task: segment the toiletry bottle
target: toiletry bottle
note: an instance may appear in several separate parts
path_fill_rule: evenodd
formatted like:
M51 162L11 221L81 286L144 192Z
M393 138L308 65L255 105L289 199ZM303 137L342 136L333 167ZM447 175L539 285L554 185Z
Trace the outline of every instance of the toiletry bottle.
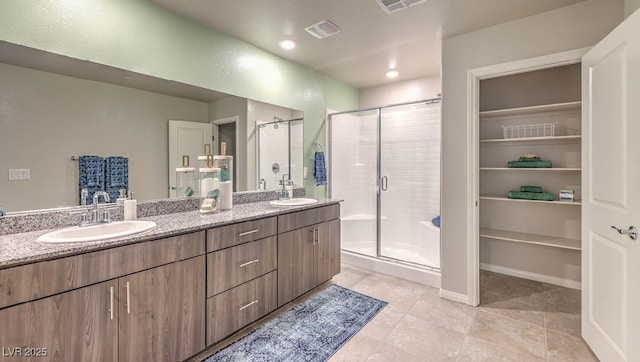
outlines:
M127 200L126 191L125 189L120 189L119 192L119 196L116 200L116 204L120 206L124 205L124 201Z
M124 201L124 220L136 220L137 216L137 200L133 199L133 193L130 189L128 199Z

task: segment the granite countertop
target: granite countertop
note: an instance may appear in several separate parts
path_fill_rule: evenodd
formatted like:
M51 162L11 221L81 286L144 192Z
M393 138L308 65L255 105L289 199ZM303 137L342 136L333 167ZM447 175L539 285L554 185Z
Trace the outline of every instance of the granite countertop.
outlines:
M197 211L180 212L142 218L138 220L148 220L156 222L157 226L151 230L132 235L89 242L61 243L48 243L36 241L38 237L56 229L43 230L0 236L0 269L29 263L105 249L137 242L158 239L186 233L204 230L229 224L288 213L337 203L341 200L317 198L318 202L313 204L297 206L277 207L270 205L268 201L234 205L232 209L212 214L201 214Z

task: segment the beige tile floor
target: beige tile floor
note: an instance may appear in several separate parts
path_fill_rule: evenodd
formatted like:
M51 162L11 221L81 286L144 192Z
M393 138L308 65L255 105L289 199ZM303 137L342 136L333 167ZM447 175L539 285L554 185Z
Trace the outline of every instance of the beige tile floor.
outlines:
M598 361L580 335L580 291L548 284L482 271L481 276L481 306L473 307L441 299L438 294L440 290L388 276L344 265L341 272L331 282L389 302L388 306L335 354L329 361L489 361Z
M341 273L328 282L299 299L281 308L266 320L262 320L248 327L194 359L198 361L236 340L332 283L339 285L388 302L386 307L331 358L329 362L348 361L533 361L598 361L580 336L580 291L488 272L481 271L481 306L473 307L439 298L438 289L343 264Z

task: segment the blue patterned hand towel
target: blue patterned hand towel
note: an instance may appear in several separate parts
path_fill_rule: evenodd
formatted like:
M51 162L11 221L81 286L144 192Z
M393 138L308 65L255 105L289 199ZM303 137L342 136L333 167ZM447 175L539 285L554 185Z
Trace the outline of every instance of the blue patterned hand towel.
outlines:
M87 205L92 204L92 200L93 194L97 191L104 190L104 158L97 156L79 156L79 204L81 204L82 200L82 189L87 189L89 192L87 198Z
M317 187L318 186L327 184L326 168L324 152L320 151L316 151L314 159L314 177L316 180Z
M105 164L105 190L109 195L112 203L119 197L119 190L124 189L126 193L128 190L128 158L116 156L106 157Z

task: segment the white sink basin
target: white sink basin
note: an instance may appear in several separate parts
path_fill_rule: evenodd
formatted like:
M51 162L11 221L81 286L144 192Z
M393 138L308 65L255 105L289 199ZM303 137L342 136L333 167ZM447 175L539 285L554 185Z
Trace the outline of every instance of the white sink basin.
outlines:
M56 230L40 236L37 240L43 242L57 243L78 242L85 242L129 235L146 231L156 226L156 222L140 220L133 220L131 221L120 221L103 224L81 227L77 226Z
M283 200L278 200L270 201L271 206L297 206L311 204L318 202L318 200L310 198L291 198L293 199Z

